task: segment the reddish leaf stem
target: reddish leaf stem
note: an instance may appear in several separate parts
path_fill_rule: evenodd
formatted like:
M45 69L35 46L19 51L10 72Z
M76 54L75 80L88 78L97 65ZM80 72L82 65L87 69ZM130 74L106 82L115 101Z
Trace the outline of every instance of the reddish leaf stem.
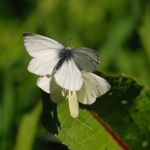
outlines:
M120 146L123 150L129 150L129 148L120 138L108 125L104 123L104 122L95 112L91 112L91 113L93 116L105 129L113 138Z

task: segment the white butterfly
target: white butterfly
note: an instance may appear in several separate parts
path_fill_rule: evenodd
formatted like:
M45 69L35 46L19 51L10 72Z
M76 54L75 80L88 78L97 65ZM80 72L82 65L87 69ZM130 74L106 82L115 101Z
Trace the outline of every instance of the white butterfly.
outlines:
M69 109L72 117L74 118L78 117L79 109L78 102L85 104L91 104L95 102L96 98L106 93L110 88L109 83L104 79L92 73L96 68L99 64L99 57L97 53L93 50L88 48L66 48L61 44L54 40L43 36L31 33L23 33L24 40L24 44L29 55L33 57L29 64L28 69L31 72L40 76L37 81L37 85L43 90L48 93L51 93L51 99L57 103L65 98L69 100Z

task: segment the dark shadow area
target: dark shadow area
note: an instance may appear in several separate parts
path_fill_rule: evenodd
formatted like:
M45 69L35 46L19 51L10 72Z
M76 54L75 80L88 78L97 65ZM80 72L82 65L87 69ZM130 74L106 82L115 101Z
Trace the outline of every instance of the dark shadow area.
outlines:
M36 142L34 148L36 150L36 149L47 150L68 150L67 146L64 145L60 143L56 142L51 142L48 140L46 140L42 138L38 138L37 140L36 138Z
M45 128L51 133L53 134L57 134L58 133L58 129L60 126L60 125L57 115L57 110L56 106L58 106L50 100L50 95L42 91L41 90L42 96L43 109L42 116L42 123Z

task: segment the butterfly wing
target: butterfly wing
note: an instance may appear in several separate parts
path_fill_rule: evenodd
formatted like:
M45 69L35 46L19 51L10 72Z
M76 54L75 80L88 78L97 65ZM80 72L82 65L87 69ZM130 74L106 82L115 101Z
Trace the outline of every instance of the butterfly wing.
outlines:
M108 82L103 78L92 73L83 72L82 70L83 80L83 85L81 90L77 92L78 101L83 104L91 104L95 102L96 98L101 96L107 92L110 88L110 86Z
M23 36L24 44L26 48L26 49L30 56L34 57L38 57L52 53L56 53L59 50L63 49L64 47L62 44L52 39L36 34L32 33L24 33Z
M71 91L76 91L80 89L82 85L83 79L82 81L82 76L80 71L77 67L72 58L70 59L69 60L64 62L62 65L57 71L54 76L57 84L63 88L68 90Z
M52 71L58 62L59 61L58 54L64 47L63 45L54 40L37 34L29 33L24 33L23 36L24 40L24 44L29 55L33 57L33 58L30 62L28 68L29 71L38 75L44 75L51 74Z
M67 91L66 91L59 86L56 82L54 77L52 77L50 84L50 94L51 100L55 103L59 103L65 100L66 100L67 95Z
M55 80L53 76L52 77L42 76L44 77L39 77L37 81L37 83L36 83L39 88L47 93L50 93L51 100L55 103L57 103L61 102L66 99L67 95L67 91L63 90L60 86L59 87ZM62 94L64 91L64 95Z
M38 87L47 93L50 93L50 84L51 78L49 78L46 76L42 77L39 77L36 84L37 84Z
M73 58L75 62L79 69L82 69L89 72L93 72L99 64L99 56L96 51L89 48L74 48L72 49L71 49L73 53Z

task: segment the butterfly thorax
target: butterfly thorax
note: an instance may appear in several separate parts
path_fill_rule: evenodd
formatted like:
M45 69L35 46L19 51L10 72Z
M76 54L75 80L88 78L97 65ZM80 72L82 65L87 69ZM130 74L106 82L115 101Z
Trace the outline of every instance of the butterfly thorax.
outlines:
M62 65L65 61L69 61L72 57L73 55L71 49L72 48L66 47L68 48L63 48L59 53L59 61L56 66L56 70L58 70Z

